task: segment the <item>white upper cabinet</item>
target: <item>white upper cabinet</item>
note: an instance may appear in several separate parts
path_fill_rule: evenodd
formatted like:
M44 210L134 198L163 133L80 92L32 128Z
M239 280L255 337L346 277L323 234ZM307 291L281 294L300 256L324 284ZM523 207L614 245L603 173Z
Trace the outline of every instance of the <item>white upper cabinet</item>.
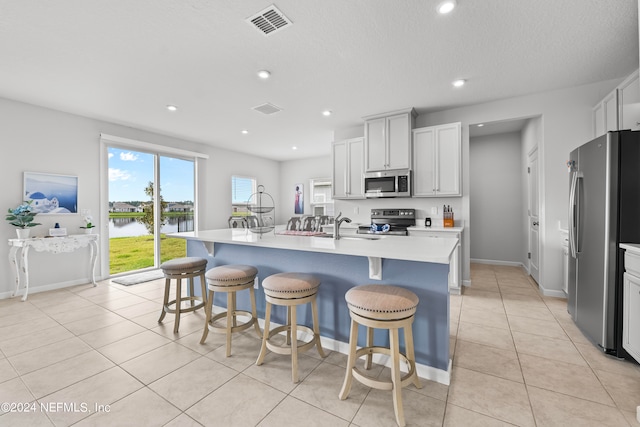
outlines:
M398 169L409 169L411 164L411 132L413 128L416 114L415 110L413 108L405 110L365 117L365 172Z
M334 142L332 146L332 156L333 160L332 193L334 199L364 199L364 186L363 182L364 162L364 146L363 138L355 138L342 141Z
M639 73L636 71L626 79L615 89L610 93L593 108L593 136L597 137L602 135L609 131L622 130L627 129L636 130L640 130L640 90Z
M623 82L618 88L619 114L619 129L627 129L636 130L640 129L640 90L639 73L637 70Z
M413 197L430 197L461 196L461 122L442 125L413 129Z

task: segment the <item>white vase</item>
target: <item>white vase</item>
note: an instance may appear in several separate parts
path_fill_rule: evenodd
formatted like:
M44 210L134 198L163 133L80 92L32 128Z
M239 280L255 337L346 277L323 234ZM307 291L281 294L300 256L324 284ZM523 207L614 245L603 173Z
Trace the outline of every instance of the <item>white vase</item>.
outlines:
M30 229L28 228L17 228L16 231L17 235L19 239L25 239L29 238L30 233Z

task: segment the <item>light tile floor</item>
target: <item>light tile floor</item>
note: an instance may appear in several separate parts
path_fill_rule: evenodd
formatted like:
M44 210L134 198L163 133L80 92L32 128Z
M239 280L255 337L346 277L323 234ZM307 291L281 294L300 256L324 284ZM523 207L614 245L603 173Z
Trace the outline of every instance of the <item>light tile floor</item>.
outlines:
M127 287L105 281L95 288L85 285L55 291L32 294L24 304L18 299L0 300L0 402L20 403L21 412L0 412L0 426L130 425L141 426L395 426L390 393L367 388L355 382L348 400L340 401L337 397L343 379L346 356L333 352L323 361L313 350L300 356L300 383L291 384L289 359L270 353L261 367L254 366L261 342L250 331L233 337L233 357L225 358L222 335L210 334L205 345L199 344L203 322L202 311L182 316L179 334L174 336L171 315L160 326L157 322L164 284L161 280ZM472 287L461 296L451 296L451 354L454 362L450 387L424 380L420 391L411 386L403 390L404 408L408 426L489 426L637 426L635 410L640 403L640 366L605 356L584 338L566 312L566 300L540 297L535 286L519 268L473 264ZM379 375L388 376L388 371L378 366Z

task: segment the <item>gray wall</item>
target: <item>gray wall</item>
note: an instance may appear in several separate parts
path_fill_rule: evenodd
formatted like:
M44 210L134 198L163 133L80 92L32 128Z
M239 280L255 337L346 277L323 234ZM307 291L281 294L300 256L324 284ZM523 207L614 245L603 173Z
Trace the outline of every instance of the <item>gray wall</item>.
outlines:
M201 203L199 207L199 228L205 229L225 227L231 210L231 174L251 175L272 192L275 202L279 204L279 166L278 162L140 130L32 105L0 98L0 116L2 120L0 139L2 146L0 165L3 189L0 193L0 206L4 211L21 203L23 187L23 172L27 171L79 176L78 209L90 209L95 219L99 218L101 210L109 208L101 205L100 177L103 172L100 167L100 133L207 154L210 159L198 161L199 171L198 195ZM85 283L88 276L88 251L80 250L73 253L56 254L31 252L29 256L30 266L30 290L53 288L76 283ZM80 215L41 215L35 219L43 225L32 228L32 235L45 236L56 221L67 228L70 234L79 232L83 223ZM9 267L8 259L9 247L4 243L0 248L0 297L8 297L15 285L13 272ZM99 223L101 261L96 270L97 277L106 277L108 262L108 224ZM0 227L0 241L16 237L15 228L5 221Z
M526 194L522 192L522 168L521 161L522 153L521 132L508 133L471 138L469 142L470 210L470 260L495 261L524 264L523 254L526 248L527 242L523 237L524 218L522 214L522 205L526 203Z
M470 228L469 217L470 213L469 136L469 125L472 124L541 116L539 153L540 171L540 246L541 250L540 269L540 285L543 292L549 295L564 296L562 289L562 254L561 241L558 235L558 224L561 220L566 223L567 217L566 201L568 197L568 185L566 185L566 160L571 150L591 139L593 126L592 107L620 83L622 78L582 86L500 100L476 105L420 115L416 120L416 125L420 127L460 121L462 125L463 196L461 200L462 214L466 227L463 239L463 279L468 280L470 276Z
M310 179L319 178L331 178L332 174L332 160L330 155L321 157L296 160L280 162L280 185L279 189L281 196L282 203L278 205L277 218L277 224L285 224L289 217L296 215L294 212L294 199L295 185L302 183L304 186L304 214L311 214L310 199Z

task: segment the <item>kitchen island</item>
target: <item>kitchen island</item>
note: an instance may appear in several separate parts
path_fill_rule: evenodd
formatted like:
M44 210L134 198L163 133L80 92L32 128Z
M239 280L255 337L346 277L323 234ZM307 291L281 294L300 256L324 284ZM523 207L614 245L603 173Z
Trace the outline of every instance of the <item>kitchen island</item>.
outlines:
M404 287L416 293L420 299L413 327L418 373L422 377L448 384L450 376L449 343L449 298L448 279L450 258L458 243L458 239L402 236L375 236L371 239L346 236L337 241L327 237L284 235L270 233L262 235L254 234L244 229L224 229L170 234L172 238L187 239L187 255L202 257L208 260L208 269L224 264L249 264L259 269L258 280L282 272L303 272L317 275L321 281L318 297L318 304L321 336L324 347L344 353L348 352L350 318L344 295L351 288L358 285L372 283L392 284ZM311 324L311 311L309 307L300 307L298 316L300 323ZM274 307L273 321L283 324L286 316L285 307ZM264 318L265 301L263 292L256 295L259 317ZM375 339L377 345L388 345L388 334L384 331L376 331ZM249 309L248 295L238 295L238 309ZM214 305L224 307L226 303L221 296L214 299Z

